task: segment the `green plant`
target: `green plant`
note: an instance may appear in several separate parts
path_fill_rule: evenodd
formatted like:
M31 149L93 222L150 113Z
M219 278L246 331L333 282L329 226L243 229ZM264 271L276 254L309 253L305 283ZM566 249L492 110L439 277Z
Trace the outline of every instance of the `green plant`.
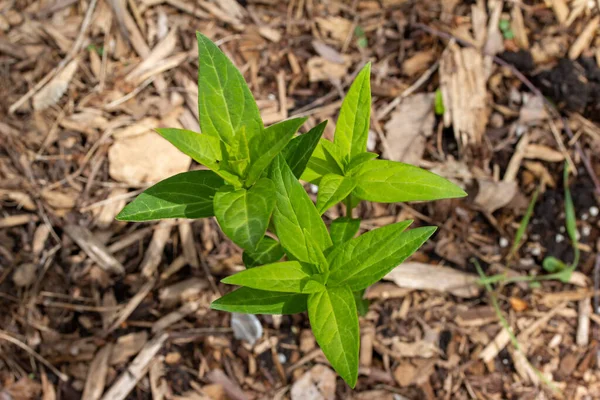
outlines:
M182 173L158 183L141 194L116 217L121 220L142 221L165 218L199 218L215 216L223 232L235 243L244 249L243 260L247 269L221 281L241 287L213 302L211 308L224 311L260 314L289 314L307 311L316 340L331 364L351 387L355 387L358 371L359 335L357 304L362 308L362 290L380 279L419 248L435 232L435 227L423 227L407 230L412 221L404 221L379 228L355 237L359 230L360 220L352 217L352 209L362 200L385 202L422 201L466 196L465 192L454 184L428 171L406 164L377 159L377 154L366 152L371 107L370 64L366 65L356 78L342 104L333 142L321 138L326 122L321 123L303 135L293 136L306 119L300 118L290 119L265 128L254 100L241 74L220 50L205 36L198 34L199 58L199 109L201 134L181 129L156 129L160 134L183 152L209 169ZM332 221L328 229L321 215L338 203L345 203L347 215ZM320 186L316 206L299 181L300 178Z

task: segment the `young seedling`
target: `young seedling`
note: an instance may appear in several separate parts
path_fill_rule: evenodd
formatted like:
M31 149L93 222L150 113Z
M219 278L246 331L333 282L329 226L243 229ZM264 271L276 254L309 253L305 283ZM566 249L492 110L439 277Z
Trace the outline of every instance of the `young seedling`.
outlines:
M358 309L363 309L362 292L416 251L435 231L436 227L423 227L407 230L413 221L405 221L378 228L357 237L361 220L352 217L352 209L362 200L385 202L419 201L461 197L467 194L456 185L428 171L406 164L376 159L378 155L366 151L371 106L370 63L362 69L351 86L342 104L333 142L321 138L326 120L303 135L294 136L306 119L300 118L290 119L264 128L255 102L240 72L209 39L198 33L199 59L198 99L201 133L178 129L156 129L160 134L178 148L208 169L183 173L167 179L149 188L123 209L116 218L127 221L143 221L167 218L201 218L215 216L223 232L244 250L243 260L247 269L224 279L223 283L242 286L212 303L212 309L233 312L259 314L291 314L307 311L315 337L332 366L351 387L355 386L358 373L359 335ZM321 215L338 203L346 204L347 215L331 222L328 229ZM300 182L300 178L320 186L316 206Z

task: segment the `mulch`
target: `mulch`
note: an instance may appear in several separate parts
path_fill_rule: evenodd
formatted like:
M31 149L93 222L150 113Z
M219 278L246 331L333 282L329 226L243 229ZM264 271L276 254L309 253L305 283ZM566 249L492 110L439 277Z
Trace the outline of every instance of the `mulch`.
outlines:
M0 0L0 347L0 399L394 399L600 399L598 290L600 279L600 35L600 1L463 1L357 0L351 1L277 0L127 0ZM416 225L438 225L438 233L405 265L368 290L369 310L361 319L361 364L357 388L351 391L332 371L314 341L306 315L264 316L235 323L260 324L263 334L243 339L232 329L231 315L209 309L210 302L231 289L218 280L242 268L241 251L224 237L213 219L126 223L113 219L125 203L151 184L176 173L200 167L153 133L152 128L164 126L198 130L196 30L213 39L244 73L267 125L294 116L309 116L302 132L329 118L325 136L331 139L342 98L359 69L371 60L373 99L369 148L386 158L415 164L453 180L468 191L469 198L412 204L359 204L362 232L397 220L414 219ZM479 260L487 275L543 275L542 260L549 255L570 263L574 254L565 229L563 170L570 167L569 186L575 205L581 262L568 283L549 279L536 284L499 282L489 292L477 283L478 275L471 258ZM517 251L510 253L520 223L535 190L540 192L532 217ZM325 214L326 223L342 214L335 207ZM517 341L512 340L498 313L503 316Z

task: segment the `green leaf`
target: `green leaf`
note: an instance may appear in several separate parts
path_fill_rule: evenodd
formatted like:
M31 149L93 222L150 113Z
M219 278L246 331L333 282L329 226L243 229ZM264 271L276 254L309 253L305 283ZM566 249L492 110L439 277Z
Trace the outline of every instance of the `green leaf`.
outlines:
M181 173L166 179L145 190L135 200L130 203L117 215L116 219L123 221L144 221L168 218L201 218L213 216L213 198L218 189L224 185L223 179L211 171L202 170Z
M311 129L306 133L298 136L291 140L285 148L282 153L296 178L300 178L302 175L314 151L317 146L327 124L327 119Z
M348 217L341 217L334 220L331 224L329 228L332 241L334 246L340 245L350 240L355 236L358 231L360 227L360 219L355 219Z
M459 187L446 179L423 169L407 164L385 160L372 160L363 164L356 174L357 185L353 193L361 199L376 202L385 202L389 203L396 202L434 200L448 198L465 197L466 193Z
M308 252L308 256L311 264L316 265L320 273L326 273L328 270L328 262L322 250L318 244L314 240L309 232L305 229L303 229L304 235L306 242L306 247Z
M268 236L264 236L260 241L254 251L246 250L243 254L243 261L247 269L262 265L269 264L279 261L284 255L284 250L278 241Z
M356 291L353 292L353 293L358 313L360 316L364 316L368 313L370 301L367 299L362 298L364 297L365 289L362 290Z
M313 266L295 261L281 262L275 263L244 270L238 273L221 280L222 283L237 285L248 287L255 289L279 292L298 293L311 293L316 291L314 285L307 285L311 278L316 272ZM320 290L325 289L322 285Z
M213 42L197 31L197 37L199 53L198 97L201 133L221 138L227 145L233 146L235 137L244 125L247 134L249 138L261 132L263 125L258 108L248 87L242 75L234 65Z
M328 209L337 203L345 199L352 191L356 185L356 181L350 176L343 176L332 174L326 174L321 180L317 200L317 209L320 214L322 214Z
M509 257L515 254L519 248L521 240L523 237L527 228L530 219L533 214L534 209L537 199L539 192L539 187L534 193L523 218L520 223L519 227L515 235L514 241L509 254Z
M222 177L230 184L238 186L241 184L239 179L240 178L226 170L222 169L219 163L223 158L222 156L221 145L219 138L183 129L171 128L160 128L155 131L181 151L199 163L209 168Z
M307 295L303 294L294 294L259 290L245 287L242 287L212 302L211 309L230 312L234 312L250 314L258 314L283 315L300 313L307 310Z
M222 168L229 171L243 180L245 180L247 175L248 169L250 162L250 153L247 133L244 125L239 131L234 139L232 144L230 145L224 143L223 160ZM246 187L250 187L252 185L246 185Z
M565 263L558 259L552 256L549 256L543 259L543 266L544 270L550 273L555 273L559 272L568 268L568 267Z
M246 182L246 186L251 185L259 178L261 174L269 165L276 155L280 153L290 141L294 135L307 118L297 118L286 120L270 126L263 130L262 134L253 136L249 142L250 154L250 166Z
M379 155L375 153L368 152L364 152L356 155L351 159L346 169L346 171L350 173L352 172L366 162L379 157Z
M346 96L343 101L336 127L334 138L335 144L342 150L342 154L346 155L350 158L365 151L367 142L370 120L371 105L370 72L371 65L369 62L360 72L352 84Z
M301 177L302 180L318 185L322 177L327 174L331 173L340 175L344 175L343 169L340 165L340 160L336 160L336 155L331 152L335 148L332 142L325 139L321 138L310 159L304 172Z
M276 191L275 199L276 199L273 221L276 233L284 249L296 259L300 261L311 263L304 233L304 229L309 232L312 238L322 251L331 246L332 243L325 225L310 198L287 164L284 158L280 155L273 161L269 172L269 176L275 185Z
M262 178L250 189L236 189L231 186L226 186L216 193L214 199L214 209L216 218L224 233L235 243L247 250L255 250L259 242L263 237L269 224L269 220L275 204L275 191L273 183L268 178Z
M434 111L436 115L443 115L445 112L445 108L443 100L443 96L440 88L438 88L435 93L434 106Z
M327 257L330 265L329 286L349 286L351 290L356 291L367 287L383 278L386 274L415 252L435 231L437 227L423 227L404 232L413 221L404 221L372 230L335 248Z
M317 342L332 366L350 387L354 388L358 377L359 335L359 325L354 295L348 287L339 287L335 288L327 288L327 290L309 295L308 300L308 314L313 333Z
M568 163L565 161L563 177L563 181L565 197L564 203L565 209L565 219L566 229L572 244L574 255L574 259L572 264L575 268L578 265L580 257L580 252L578 244L575 210L568 182L569 173L568 170Z

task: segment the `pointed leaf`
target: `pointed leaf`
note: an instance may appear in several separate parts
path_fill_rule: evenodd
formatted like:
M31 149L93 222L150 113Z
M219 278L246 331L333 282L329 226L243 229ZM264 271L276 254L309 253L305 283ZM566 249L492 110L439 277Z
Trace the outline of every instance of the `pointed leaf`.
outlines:
M367 141L370 122L371 102L370 77L370 63L368 63L356 77L343 101L336 127L334 138L335 144L341 149L343 154L352 157L360 153L365 152Z
M358 375L359 338L359 325L354 295L348 287L336 287L309 295L308 300L308 314L312 330L316 340L332 366L350 387L354 388Z
M221 138L226 143L231 146L241 127L245 126L248 137L260 132L263 126L258 108L248 87L242 75L234 65L216 45L205 36L198 32L197 37L199 53L198 97L201 133Z
M352 177L348 176L347 177L333 174L326 174L321 180L319 187L317 202L317 209L321 215L328 209L337 203L345 199L352 191L356 185L356 181Z
M352 193L362 199L375 202L389 202L422 201L449 198L463 197L467 195L460 187L441 177L426 170L407 164L385 160L372 160L363 164L361 168L355 174L357 185Z
M249 143L250 151L250 166L247 178L246 184L251 185L259 178L261 174L269 165L276 155L282 151L290 141L294 135L307 118L296 118L283 121L268 127L259 135L252 137Z
M186 172L175 175L160 182L147 189L139 195L118 214L116 219L123 221L144 221L168 218L201 218L213 216L213 198L216 193L224 184L223 179L211 171L202 170Z
M302 180L318 185L319 185L321 179L324 175L332 173L333 174L344 175L343 169L340 166L340 160L335 159L336 155L332 154L333 147L333 143L325 139L321 138L310 159L304 172L301 177Z
M330 264L330 274L328 283L333 286L348 286L354 291L362 289L367 287L383 278L386 274L415 252L435 231L436 227L425 227L413 229L405 232L405 230L412 221L405 221L375 229L347 242L336 248L327 256Z
M239 185L240 181L238 177L220 167L219 162L222 159L221 144L218 137L206 135L183 129L171 128L160 128L155 131L181 151L199 163L209 168L219 175L229 183L235 185Z
M334 220L331 224L329 229L331 238L334 246L337 246L350 240L355 236L358 231L360 227L360 219L355 219L348 217L341 217Z
M246 250L243 254L243 261L247 269L262 265L269 264L279 261L284 255L284 250L278 241L268 236L264 236L258 244L256 249L253 251Z
M275 205L275 192L273 183L268 178L263 178L248 190L244 188L237 190L231 186L227 186L218 191L214 198L214 209L216 218L224 233L235 243L244 249L255 250L259 242L266 232L271 214Z
M366 289L361 289L363 290L355 291L353 293L358 313L360 316L364 316L368 313L370 301L369 300L364 298L364 296Z
M331 241L325 225L311 200L301 184L292 173L284 158L280 154L271 165L269 176L275 185L276 189L276 205L273 214L273 222L277 236L285 250L297 260L310 263L311 259L308 252L304 235L305 228L322 251L331 246Z
M300 178L305 170L308 163L314 151L317 146L327 124L327 119L311 129L306 133L298 136L291 140L285 148L282 153L286 161L296 178Z
M307 284L316 271L313 266L295 261L281 262L275 263L244 270L221 280L222 283L237 285L263 290L279 292L296 293L310 293L315 291L306 288Z
M363 164L371 160L379 157L379 155L375 153L369 152L364 152L356 155L351 159L346 169L348 173L350 173L361 166Z
M314 240L309 232L305 229L303 229L304 237L306 241L306 245L308 252L308 254L311 264L315 265L320 272L324 273L328 271L328 262L322 250L318 244Z
M303 294L275 292L259 290L245 287L242 287L212 302L211 309L230 312L236 312L250 314L268 314L283 315L300 313L306 311L307 307L307 295Z

